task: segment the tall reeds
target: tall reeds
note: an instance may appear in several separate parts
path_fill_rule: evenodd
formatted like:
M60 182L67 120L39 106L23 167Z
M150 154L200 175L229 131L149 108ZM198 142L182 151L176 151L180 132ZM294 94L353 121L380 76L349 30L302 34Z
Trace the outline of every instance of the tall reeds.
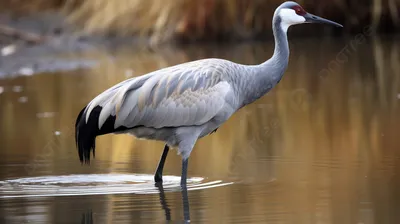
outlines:
M174 39L199 40L224 38L225 39L243 39L259 37L270 34L271 19L274 9L283 1L273 0L198 0L194 1L182 0L171 0L167 1L155 0L121 0L117 1L101 0L34 0L30 1L12 0L0 3L0 8L19 13L46 10L51 8L63 10L73 22L87 32L118 35L138 35L150 37L155 41L161 41ZM372 24L378 30L383 26L382 30L391 31L400 26L400 0L393 0L383 1L379 0L357 1L349 1L339 0L333 1L299 0L298 2L311 12L342 22L348 31Z

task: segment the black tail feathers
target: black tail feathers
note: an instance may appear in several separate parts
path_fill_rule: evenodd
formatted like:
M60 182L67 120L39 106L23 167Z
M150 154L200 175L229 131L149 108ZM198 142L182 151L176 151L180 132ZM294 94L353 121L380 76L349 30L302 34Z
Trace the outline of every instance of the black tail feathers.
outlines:
M95 157L95 140L97 135L98 129L97 120L98 122L98 113L95 117L90 116L88 122L86 122L86 117L85 107L81 111L78 116L76 121L75 132L75 137L76 143L78 150L79 158L81 163L90 164L90 153L93 149L93 157Z
M90 153L93 149L93 158L95 155L95 140L97 136L106 134L110 133L123 131L129 129L123 126L121 126L115 129L114 125L116 117L110 115L106 120L100 130L98 127L99 117L102 109L103 108L99 106L95 106L91 112L88 120L86 123L86 116L87 114L86 107L82 109L77 118L76 123L76 132L75 139L78 150L79 156L81 163L90 164Z

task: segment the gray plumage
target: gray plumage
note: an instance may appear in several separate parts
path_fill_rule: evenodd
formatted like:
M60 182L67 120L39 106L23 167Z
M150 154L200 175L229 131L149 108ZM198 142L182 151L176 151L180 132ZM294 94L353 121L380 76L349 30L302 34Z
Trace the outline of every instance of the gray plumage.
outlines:
M155 71L142 76L130 79L113 86L96 97L82 110L77 119L76 128L76 139L81 161L90 161L90 150L94 149L95 136L111 133L128 133L140 138L163 141L166 145L155 176L157 182L162 181L162 170L169 147L175 147L182 156L182 184L186 184L186 172L188 159L197 139L206 136L217 129L234 113L242 107L253 102L267 93L280 81L288 65L289 51L286 30L291 25L307 22L307 17L299 14L297 8L298 4L293 2L284 2L275 12L273 20L273 31L275 39L275 50L273 56L265 62L259 65L244 65L221 59L206 59L185 63Z

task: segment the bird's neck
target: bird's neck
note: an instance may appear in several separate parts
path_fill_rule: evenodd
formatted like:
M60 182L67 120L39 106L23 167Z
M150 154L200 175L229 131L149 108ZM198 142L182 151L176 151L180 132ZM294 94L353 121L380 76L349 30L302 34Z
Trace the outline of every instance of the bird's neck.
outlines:
M287 27L281 26L281 22L279 17L273 20L273 32L275 40L275 48L273 56L270 59L259 65L253 66L247 80L248 80L247 87L244 87L248 90L243 103L243 106L252 102L266 94L270 90L280 81L287 67L289 58L289 49L287 37Z
M287 67L289 59L289 47L288 43L287 34L288 26L285 25L281 23L281 21L280 17L278 17L273 20L273 31L275 43L275 47L273 56L271 58L260 65L261 67L267 65L267 68L271 64L275 65L276 70L275 77L281 79Z

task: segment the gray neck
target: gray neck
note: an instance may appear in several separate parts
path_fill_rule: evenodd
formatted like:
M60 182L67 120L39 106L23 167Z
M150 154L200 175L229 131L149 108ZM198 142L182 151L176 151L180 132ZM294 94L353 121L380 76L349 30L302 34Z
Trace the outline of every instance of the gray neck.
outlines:
M276 68L275 73L271 73L271 75L275 76L275 78L281 79L287 67L289 58L289 49L287 35L287 30L283 30L281 26L281 21L280 17L277 17L273 22L273 31L275 42L275 47L273 56L268 60L260 65L264 68L262 69L269 69L271 65L268 65L272 63L274 68Z
M243 86L246 90L244 94L243 106L248 104L263 96L278 83L281 79L286 69L288 64L289 54L289 50L286 30L281 29L281 20L279 16L276 16L273 21L273 32L275 40L275 48L273 56L270 59L259 65L253 66L248 66L249 72L244 78L247 79L246 86Z

